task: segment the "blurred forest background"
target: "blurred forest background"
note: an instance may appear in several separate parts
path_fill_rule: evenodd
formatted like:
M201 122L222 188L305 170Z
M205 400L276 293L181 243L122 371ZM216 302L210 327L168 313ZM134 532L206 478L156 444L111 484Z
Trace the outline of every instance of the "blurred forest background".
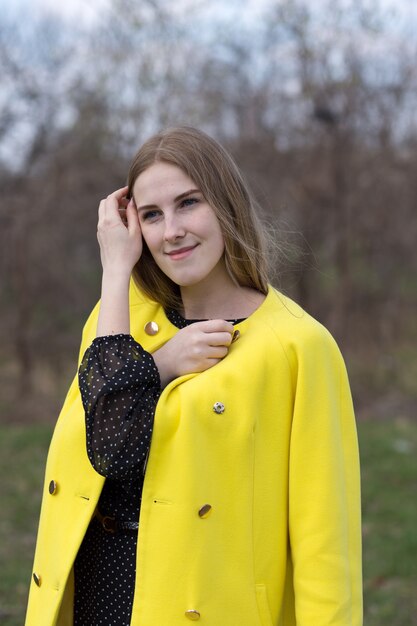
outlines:
M96 238L96 219L99 200L124 183L130 159L143 140L164 126L186 124L201 127L228 147L246 174L263 209L264 220L275 228L282 252L276 263L276 284L332 330L347 360L359 423L376 423L379 435L386 424L386 439L374 445L385 459L389 438L396 442L399 458L391 458L387 478L405 455L408 464L401 485L412 479L409 455L415 454L415 410L417 403L416 313L417 293L417 11L412 1L398 4L377 0L287 0L229 1L109 0L95 3L94 19L64 18L59 14L2 2L0 21L0 295L1 317L0 331L1 423L30 429L34 423L50 432L75 369L82 324L100 294L101 269ZM376 566L366 585L384 591L385 579ZM372 464L374 444L365 441L362 455ZM406 617L396 622L387 608L390 624L415 624ZM406 553L415 547L415 533L410 530ZM375 624L383 624L381 609L375 609ZM16 434L16 453L26 448ZM399 614L402 586L395 589Z
M225 3L113 0L98 12L93 22L62 20L56 13L22 14L15 10L4 11L0 23L0 185L0 265L1 285L0 366L3 379L1 413L4 420L54 420L74 367L82 324L100 294L100 265L96 236L96 214L99 200L124 183L130 158L150 133L168 125L186 124L200 126L226 144L246 173L270 223L277 227L285 254L277 263L277 279L282 288L331 329L342 347L350 366L356 403L360 414L382 415L394 408L407 412L414 408L417 392L417 365L414 357L417 247L417 21L378 2L285 0L254 3Z
M408 413L415 405L417 393L417 368L413 344L416 338L417 192L417 17L385 8L382 2L281 0L236 3L109 0L90 22L64 20L53 12L21 16L17 10L4 11L0 23L0 187L0 265L1 285L0 366L3 379L1 409L3 420L54 420L75 365L82 324L100 294L100 260L95 236L98 201L125 182L129 161L141 142L152 132L168 125L187 124L203 128L226 144L248 176L268 222L277 227L284 253L277 263L277 284L333 331L349 363L357 408L362 415L382 416L394 408Z

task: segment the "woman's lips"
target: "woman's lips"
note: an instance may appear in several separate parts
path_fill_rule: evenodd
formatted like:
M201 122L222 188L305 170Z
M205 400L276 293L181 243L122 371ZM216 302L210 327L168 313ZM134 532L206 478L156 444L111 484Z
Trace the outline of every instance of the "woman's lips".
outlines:
M199 244L195 244L197 245L185 247L165 253L173 260L181 260L186 258L191 255L193 251L197 246Z

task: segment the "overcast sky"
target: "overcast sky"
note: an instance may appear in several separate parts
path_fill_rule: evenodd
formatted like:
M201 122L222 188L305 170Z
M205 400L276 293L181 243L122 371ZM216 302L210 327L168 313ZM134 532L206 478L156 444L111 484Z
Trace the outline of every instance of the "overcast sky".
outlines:
M98 14L103 10L109 0L66 0L62 1L52 0L0 0L0 6L4 10L12 4L14 8L20 6L30 13L37 11L47 10L58 14L67 19L87 23L93 21ZM211 0L210 5L215 6L216 11L222 10L227 11L234 8L238 11L251 9L255 11L262 6L268 4L268 0L241 0L237 2L234 0ZM417 0L379 0L381 5L394 8L397 12L407 16L417 22ZM312 2L320 4L321 0L310 0Z
M0 6L3 12L9 10L15 13L20 9L25 11L27 15L35 15L41 12L46 11L57 14L62 17L75 22L81 21L84 24L93 23L99 13L106 4L108 0L66 0L62 1L58 0L0 0Z

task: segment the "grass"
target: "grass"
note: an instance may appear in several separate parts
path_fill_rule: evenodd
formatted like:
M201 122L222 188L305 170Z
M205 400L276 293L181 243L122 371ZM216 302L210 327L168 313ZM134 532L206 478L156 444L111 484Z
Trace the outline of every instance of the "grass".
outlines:
M403 416L390 420L363 420L358 424L362 461L364 556L365 626L417 626L417 597L415 593L416 575L415 559L417 544L415 506L416 498L417 470L415 461L417 446L417 428L415 423ZM39 425L9 425L0 427L0 468L2 479L0 490L1 507L0 520L0 557L1 567L0 590L0 623L4 626L23 626L40 503L40 497L46 453L51 433L51 426Z
M0 561L1 565L0 586L0 625L5 626L23 626L28 589L34 550L35 538L40 507L40 499L46 455L52 429L50 425L23 426L4 425L0 426L0 474L2 478L0 489Z
M417 466L416 462L417 442L417 428L415 422L399 417L390 421L367 421L359 423L359 431L361 447L364 557L365 626L415 626L417 622L417 596L415 592L417 579L416 559L417 549L416 517Z

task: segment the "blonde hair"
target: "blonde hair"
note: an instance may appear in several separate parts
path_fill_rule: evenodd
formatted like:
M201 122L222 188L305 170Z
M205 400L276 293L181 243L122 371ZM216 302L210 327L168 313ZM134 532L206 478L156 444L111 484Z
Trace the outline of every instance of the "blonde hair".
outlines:
M238 285L255 289L266 295L268 288L268 267L266 250L267 246L265 234L255 209L256 204L234 160L220 144L205 133L195 128L185 126L165 130L155 135L146 141L134 157L128 174L129 198L132 194L134 184L141 173L157 162L165 162L179 167L198 187L218 218L225 243L224 260L229 274ZM165 307L177 308L181 306L180 288L160 270L144 242L144 248L140 259L133 271L133 278L138 285L151 299L160 303Z

